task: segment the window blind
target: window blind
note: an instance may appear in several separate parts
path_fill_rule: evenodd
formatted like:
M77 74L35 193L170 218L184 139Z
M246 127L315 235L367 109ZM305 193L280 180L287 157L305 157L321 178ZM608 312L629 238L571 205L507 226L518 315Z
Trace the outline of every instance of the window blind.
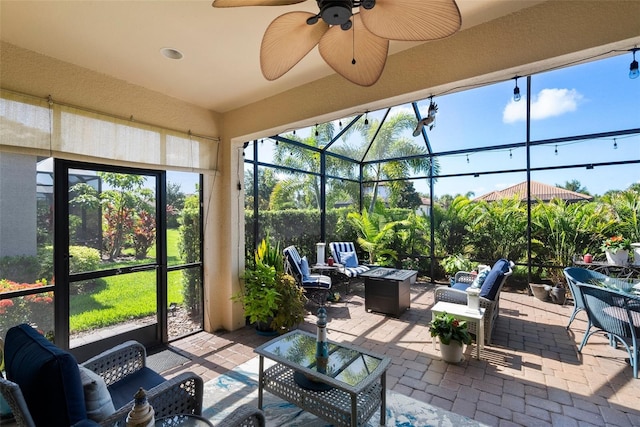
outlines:
M21 153L89 161L94 160L155 168L166 168L206 173L217 170L218 141L204 137L192 135L85 110L3 90L0 94L0 150Z

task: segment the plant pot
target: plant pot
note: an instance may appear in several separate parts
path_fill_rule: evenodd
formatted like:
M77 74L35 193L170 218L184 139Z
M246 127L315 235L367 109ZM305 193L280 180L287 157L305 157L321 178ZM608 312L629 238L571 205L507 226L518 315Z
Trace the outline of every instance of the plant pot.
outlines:
M549 301L550 297L549 292L550 294L551 287L550 285L544 284L534 283L530 283L529 285L532 293L534 297L540 300L545 302Z
M272 328L271 327L270 325L272 321L272 318L270 321L264 322L259 321L255 323L255 327L257 335L268 336L273 336L278 335L278 332Z
M441 342L440 345L441 356L444 361L450 363L459 363L463 361L463 345L456 341L452 341L448 345Z
M605 252L608 263L614 265L626 265L628 261L629 250L618 250L615 252L607 251Z
M633 249L633 256L634 262L633 260L633 265L638 266L640 266L640 243L632 243L631 245Z
M549 293L551 299L554 303L559 304L561 305L565 303L566 297L566 293L565 288L560 286L555 286L557 287L553 287Z

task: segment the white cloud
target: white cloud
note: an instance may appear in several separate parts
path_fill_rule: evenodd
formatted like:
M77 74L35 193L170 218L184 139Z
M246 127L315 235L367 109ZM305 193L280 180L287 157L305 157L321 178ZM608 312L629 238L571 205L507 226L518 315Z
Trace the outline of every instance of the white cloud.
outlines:
M531 116L532 120L542 120L551 117L559 116L569 112L576 111L578 104L584 97L574 89L543 89L538 94L533 97L531 105ZM512 100L505 106L503 113L503 122L508 123L526 120L526 103L524 97L519 103Z

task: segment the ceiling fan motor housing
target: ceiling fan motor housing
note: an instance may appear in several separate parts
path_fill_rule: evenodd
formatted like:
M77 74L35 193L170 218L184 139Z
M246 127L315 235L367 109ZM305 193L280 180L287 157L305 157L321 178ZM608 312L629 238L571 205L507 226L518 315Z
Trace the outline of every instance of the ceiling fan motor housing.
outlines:
M320 15L325 22L330 25L341 25L349 21L352 15L353 1L351 0L318 0L317 2L320 9Z

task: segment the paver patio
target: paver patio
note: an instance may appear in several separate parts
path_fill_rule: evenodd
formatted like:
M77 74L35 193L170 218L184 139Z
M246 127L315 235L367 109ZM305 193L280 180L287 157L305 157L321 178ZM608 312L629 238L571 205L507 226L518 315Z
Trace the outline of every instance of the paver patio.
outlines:
M526 294L503 290L500 301L500 314L491 344L484 347L481 361L471 357L475 347L465 348L465 361L457 366L439 360L439 351L433 348L428 326L431 316L430 308L434 305L434 284L417 282L411 289L411 308L398 318L366 312L364 308L364 292L361 285L352 286L352 292L328 307L328 337L332 340L351 343L391 357L393 361L387 373L387 386L400 393L491 425L500 426L640 426L640 379L634 379L624 350L612 348L602 333L592 337L581 354L576 351L586 329L586 314L580 313L568 332L565 327L572 310L572 303L562 306L538 300ZM213 334L202 332L173 343L172 347L191 359L189 363L164 373L168 377L189 369L197 373L207 381L256 356L253 349L271 338L257 335L251 326L240 330ZM315 316L310 312L301 328L315 332Z

